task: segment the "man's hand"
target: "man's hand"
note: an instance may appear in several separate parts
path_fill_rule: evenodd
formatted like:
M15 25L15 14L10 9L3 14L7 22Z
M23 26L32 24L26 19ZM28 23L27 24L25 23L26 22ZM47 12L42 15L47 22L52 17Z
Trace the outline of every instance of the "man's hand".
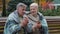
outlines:
M21 23L22 28L23 27L27 25L28 23L28 17L24 17Z

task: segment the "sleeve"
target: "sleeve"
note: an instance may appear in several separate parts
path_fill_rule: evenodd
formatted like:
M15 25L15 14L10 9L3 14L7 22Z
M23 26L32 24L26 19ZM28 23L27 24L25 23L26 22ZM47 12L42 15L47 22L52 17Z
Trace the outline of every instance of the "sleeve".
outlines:
M9 32L13 33L18 31L23 27L19 26L21 25L17 23L13 20L8 20L7 22L7 26L6 24L8 31L9 29Z
M33 24L28 24L27 27L27 31L28 33L32 33L32 28Z
M42 16L42 22L41 20L42 24L41 22L42 26L43 34L48 34L48 27L47 22L43 15Z

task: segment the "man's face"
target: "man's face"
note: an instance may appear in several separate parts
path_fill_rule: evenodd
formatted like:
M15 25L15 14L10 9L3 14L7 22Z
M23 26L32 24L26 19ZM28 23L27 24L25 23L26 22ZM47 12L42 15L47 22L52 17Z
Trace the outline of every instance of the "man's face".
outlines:
M38 9L38 8L34 6L31 6L30 9L31 14L35 15L36 13L37 15Z
M23 7L18 7L18 10L17 8L19 15L23 16L25 12L25 9L27 8Z

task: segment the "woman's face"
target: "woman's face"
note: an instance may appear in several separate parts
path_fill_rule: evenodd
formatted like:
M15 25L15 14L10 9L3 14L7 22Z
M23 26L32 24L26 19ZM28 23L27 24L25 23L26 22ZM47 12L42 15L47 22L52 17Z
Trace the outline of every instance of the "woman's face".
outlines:
M38 7L34 6L31 6L30 9L31 14L35 15L35 13L36 15L38 11Z

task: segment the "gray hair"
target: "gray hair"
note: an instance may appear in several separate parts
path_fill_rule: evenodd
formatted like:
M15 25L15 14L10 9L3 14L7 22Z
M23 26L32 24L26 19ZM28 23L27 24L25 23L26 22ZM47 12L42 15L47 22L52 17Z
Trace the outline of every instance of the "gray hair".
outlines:
M23 3L18 3L16 7L17 10L18 8L19 7L26 7L28 6Z

